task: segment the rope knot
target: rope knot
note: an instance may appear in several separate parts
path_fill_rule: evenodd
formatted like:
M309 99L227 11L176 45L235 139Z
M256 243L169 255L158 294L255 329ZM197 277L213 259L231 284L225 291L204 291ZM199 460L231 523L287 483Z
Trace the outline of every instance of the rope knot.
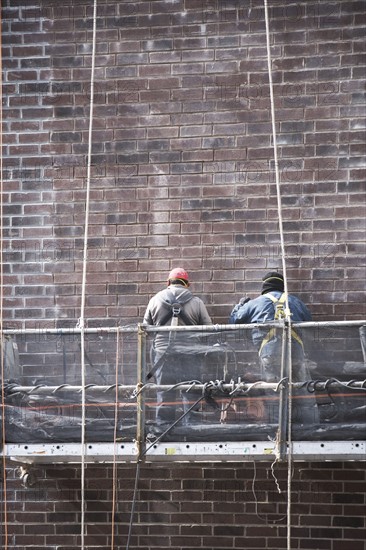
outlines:
M80 317L78 320L78 321L76 325L76 329L80 329L81 330L85 328L85 323L84 319Z

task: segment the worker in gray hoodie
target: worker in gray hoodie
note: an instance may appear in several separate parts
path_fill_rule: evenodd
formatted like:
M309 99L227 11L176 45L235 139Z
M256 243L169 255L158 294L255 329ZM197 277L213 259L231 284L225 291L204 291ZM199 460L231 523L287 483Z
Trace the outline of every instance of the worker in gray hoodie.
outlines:
M211 325L212 321L202 300L193 294L189 289L189 277L185 269L180 267L172 269L168 276L167 288L159 292L150 299L142 322L147 325L160 326L203 325ZM197 334L167 331L159 333L155 336L152 351L152 369L148 375L148 379L154 377L158 385L174 385L181 381L189 381L200 377L201 358L195 347ZM165 392L157 392L156 423L163 428L174 422L176 409L176 394L173 390ZM183 395L184 411L188 408L188 395ZM182 422L189 425L189 420L186 416Z

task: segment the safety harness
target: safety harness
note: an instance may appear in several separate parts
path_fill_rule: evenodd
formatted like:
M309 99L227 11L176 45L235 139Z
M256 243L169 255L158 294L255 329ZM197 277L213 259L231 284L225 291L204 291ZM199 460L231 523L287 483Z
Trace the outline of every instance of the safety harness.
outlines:
M191 292L185 289L177 296L168 288L165 292L163 296L159 296L160 302L167 311L165 316L160 321L160 325L165 325L171 317L171 326L177 326L179 317L185 325L193 324L185 313L184 314L183 306L193 298Z
M284 292L278 299L270 293L266 293L265 296L269 298L273 302L275 309L274 320L284 320L286 317L285 305L287 296ZM260 354L264 346L276 337L278 333L278 328L274 327L269 330L269 331L265 338L264 338L262 342L259 350L259 354ZM293 328L291 330L291 336L301 347L303 350L303 341Z
M177 297L169 288L165 290L164 294L159 296L160 304L167 310L165 316L160 321L160 326L164 326L171 318L171 326L177 326L179 317L185 325L192 325L192 322L185 313L182 307L194 297L191 292L184 289ZM164 362L169 351L170 351L172 344L172 333L170 331L168 345L164 353L156 363L147 375L147 379L151 379Z

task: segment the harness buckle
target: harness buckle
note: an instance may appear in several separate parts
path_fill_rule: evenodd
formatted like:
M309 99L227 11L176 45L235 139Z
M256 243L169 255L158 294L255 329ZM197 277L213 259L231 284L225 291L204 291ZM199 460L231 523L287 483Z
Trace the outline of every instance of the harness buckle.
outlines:
M178 315L180 314L182 307L181 309L181 305L179 303L175 303L173 304L172 305L172 312L174 317L180 316Z

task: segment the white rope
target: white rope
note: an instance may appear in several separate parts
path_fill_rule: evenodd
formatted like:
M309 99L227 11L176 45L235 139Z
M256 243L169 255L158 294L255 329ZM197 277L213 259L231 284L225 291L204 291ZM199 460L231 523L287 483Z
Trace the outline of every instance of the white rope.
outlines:
M274 162L275 166L275 177L277 197L277 201L279 224L280 242L283 274L284 280L284 291L286 295L286 316L289 316L288 294L287 279L284 238L283 229L282 209L280 187L280 177L278 159L277 143L276 128L275 111L273 87L271 61L270 44L269 21L267 0L264 0L266 32L267 52L268 75L269 79L270 102L271 110L272 131L273 141Z
M288 336L287 358L288 360L288 429L287 440L288 446L287 467L288 465L287 474L287 546L287 550L291 550L291 526L292 498L292 463L293 455L292 432L292 399L293 393L292 358L292 344L291 325L289 326L287 337Z
M287 505L287 550L291 550L291 513L292 473L292 440L291 436L292 424L292 372L291 349L291 319L288 298L287 271L286 266L286 254L284 240L282 209L280 185L280 177L278 161L276 126L274 98L273 87L270 44L269 19L268 10L268 1L264 0L265 21L266 31L267 57L269 84L271 113L274 159L275 167L275 175L278 215L281 250L282 267L284 280L285 304L285 318L287 323L288 337L287 357L288 365L288 376L289 380L288 389L288 462L287 488L288 492Z
M112 486L112 509L111 516L112 514L111 523L111 550L114 550L115 546L115 519L117 499L117 480L118 476L117 459L118 450L117 445L118 418L119 398L119 361L120 333L118 330L116 336L116 347L115 370L115 403L114 418L113 441Z
M94 0L93 13L92 59L91 74L90 100L89 119L88 144L86 192L85 215L84 241L83 258L83 266L81 296L81 310L77 328L81 329L81 356L82 414L81 439L81 550L85 549L85 437L86 415L86 403L85 388L86 384L85 361L85 313L86 291L87 260L88 244L89 222L90 198L91 163L93 119L94 97L95 56L96 46L97 0Z
M3 309L4 287L4 257L3 252L4 246L3 239L4 235L3 216L3 200L4 196L3 179L3 108L2 104L3 92L3 80L2 76L3 72L2 55L2 7L0 4L0 91L1 95L0 108L0 197L0 331L1 343L0 347L1 357L1 380L5 380L4 371L4 351L3 347L4 343L3 328ZM3 533L2 537L4 550L8 549L9 538L8 527L8 508L7 485L6 454L6 416L5 397L4 384L2 384L1 393L1 407L2 419L1 426L0 447L2 442L2 475L3 479L2 488L3 510Z

